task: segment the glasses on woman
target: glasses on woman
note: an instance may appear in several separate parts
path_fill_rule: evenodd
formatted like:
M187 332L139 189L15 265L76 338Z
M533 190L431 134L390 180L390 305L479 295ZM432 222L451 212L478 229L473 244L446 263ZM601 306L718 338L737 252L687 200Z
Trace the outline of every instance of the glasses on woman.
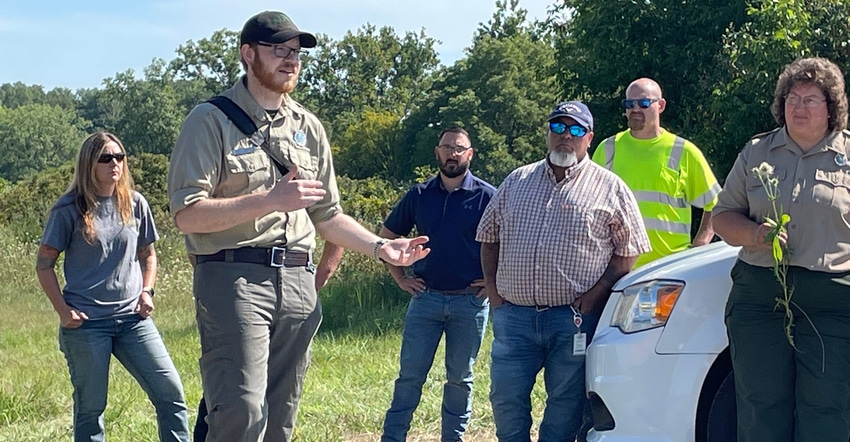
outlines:
M822 103L827 101L827 99L822 99L816 96L801 97L795 94L789 94L785 96L785 103L790 106L795 107L802 102L803 107L813 108L818 106Z
M654 103L659 101L659 99L651 98L643 98L639 99L624 99L622 102L624 109L630 109L634 108L635 104L642 109L646 109L650 107Z
M286 59L300 60L303 56L307 55L307 51L296 49L291 48L284 45L276 45L262 42L258 42L257 45L267 47L271 47L275 56L279 58Z
M563 134L569 130L570 135L574 137L582 137L587 134L587 129L580 125L568 125L564 123L560 122L549 122L549 127L550 131L556 134Z
M96 162L106 164L110 163L114 160L117 160L118 163L121 163L125 159L126 155L123 153L118 153L114 154L101 154Z

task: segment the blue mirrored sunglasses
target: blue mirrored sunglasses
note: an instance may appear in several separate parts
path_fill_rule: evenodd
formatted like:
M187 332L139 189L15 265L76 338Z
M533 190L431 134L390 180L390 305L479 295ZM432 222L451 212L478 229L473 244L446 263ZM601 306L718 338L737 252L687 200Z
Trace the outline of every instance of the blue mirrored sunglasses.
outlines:
M651 98L653 99L647 98L643 98L639 99L625 99L622 101L623 107L627 109L631 109L637 104L640 108L645 109L649 108L652 104L659 101L659 99Z
M564 123L560 122L549 122L549 127L550 131L556 134L564 134L568 129L571 136L578 137L582 137L588 133L587 129L582 126L578 125L568 125Z

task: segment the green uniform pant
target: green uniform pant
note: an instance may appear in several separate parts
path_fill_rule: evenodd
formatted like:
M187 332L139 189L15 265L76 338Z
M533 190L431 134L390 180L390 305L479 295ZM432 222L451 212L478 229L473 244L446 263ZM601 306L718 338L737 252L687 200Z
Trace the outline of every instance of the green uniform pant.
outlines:
M757 267L738 261L732 269L733 286L727 303L725 317L735 378L739 442L780 442L784 441L807 442L845 442L850 440L850 273L824 273L793 266L789 271L788 281L794 288L792 299L798 306L793 308L794 324L792 331L796 350L788 342L785 331L785 311L783 307L775 308L775 298L782 296L782 289L774 277L772 268Z

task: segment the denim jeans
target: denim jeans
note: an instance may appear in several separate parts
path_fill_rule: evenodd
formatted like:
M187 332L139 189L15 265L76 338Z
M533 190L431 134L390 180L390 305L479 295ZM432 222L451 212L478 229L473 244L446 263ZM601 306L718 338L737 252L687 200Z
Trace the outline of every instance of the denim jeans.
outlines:
M181 379L151 318L143 319L138 315L86 321L77 329L59 328L59 345L68 363L71 382L74 388L74 441L103 441L105 437L103 414L107 404L108 374L112 354L139 383L155 407L159 432L159 440L164 441L189 441L187 411Z
M493 309L493 324L494 340L491 352L491 387L490 396L496 428L496 436L500 442L530 442L531 414L531 393L538 373L543 369L545 387L547 394L546 407L539 431L538 442L572 442L580 429L586 400L585 381L585 356L573 356L573 338L578 330L574 323L574 314L570 306L556 307L540 311L533 307L506 304ZM582 315L581 331L587 334L588 345L598 322L598 316Z
M381 440L385 442L405 440L415 410L419 403L424 382L433 362L438 345L444 332L446 336L445 352L446 380L443 391L441 441L460 441L467 427L472 410L473 365L481 345L489 311L489 302L472 294L464 295L447 295L426 289L411 300L405 318L400 357L400 372L395 384L392 402L386 416Z

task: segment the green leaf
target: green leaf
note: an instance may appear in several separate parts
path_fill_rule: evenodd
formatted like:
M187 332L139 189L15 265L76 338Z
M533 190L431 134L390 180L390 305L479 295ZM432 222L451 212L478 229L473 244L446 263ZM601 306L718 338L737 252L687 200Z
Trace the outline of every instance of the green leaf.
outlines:
M773 256L775 261L780 263L783 259L783 253L779 238L775 237L774 238L772 242L773 248Z

